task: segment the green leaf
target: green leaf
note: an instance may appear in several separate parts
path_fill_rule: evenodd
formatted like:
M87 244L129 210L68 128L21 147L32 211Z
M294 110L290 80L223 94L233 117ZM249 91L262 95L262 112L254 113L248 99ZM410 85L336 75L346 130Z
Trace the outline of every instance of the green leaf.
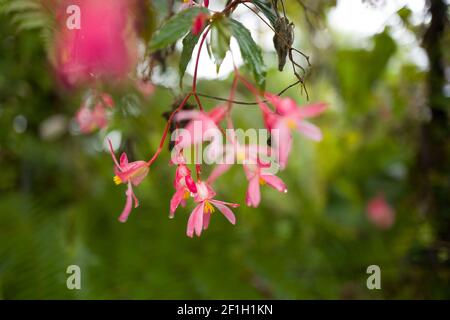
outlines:
M182 81L187 67L192 57L192 54L195 47L198 42L199 39L201 34L193 35L192 32L189 32L182 41L183 47L182 51L179 65L180 79L180 87L182 87Z
M201 7L194 7L192 8L186 9L175 15L165 22L161 28L155 33L149 45L150 51L155 51L166 47L172 44L182 37L191 29L193 21L196 16L202 12L208 14L208 9Z
M217 69L218 74L221 65L230 47L231 32L229 29L229 18L223 18L214 21L212 25L211 36L211 48L212 54L214 58Z
M268 19L272 25L274 25L277 18L276 14L274 10L268 2L263 0L253 0L252 3L261 10L261 11Z
M264 89L265 85L266 73L266 67L263 60L261 49L254 41L249 30L239 22L233 19L230 19L229 22L232 34L236 39L239 45L242 57L247 67L252 72L254 77L257 84L260 89Z

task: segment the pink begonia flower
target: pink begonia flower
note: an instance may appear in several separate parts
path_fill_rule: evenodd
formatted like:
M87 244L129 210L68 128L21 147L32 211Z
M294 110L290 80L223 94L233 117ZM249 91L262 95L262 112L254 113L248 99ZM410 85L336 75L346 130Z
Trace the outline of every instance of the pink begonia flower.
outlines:
M370 200L367 205L367 213L369 221L373 223L377 227L384 230L389 229L394 224L395 220L395 212L386 200L384 194L380 194Z
M249 184L246 195L246 202L247 206L252 207L258 207L261 199L260 190L260 185L267 185L279 191L280 192L287 193L287 188L283 181L278 177L272 173L268 172L266 164L257 163L259 164L244 165L244 167Z
M220 130L218 124L224 117L226 113L226 106L218 106L208 112L192 110L178 112L173 119L177 122L191 120L184 128L180 129L175 146L177 150L182 150L192 145L196 145L203 142L203 141L212 140L208 150L208 154L210 158L215 158L222 150L222 135Z
M111 108L115 105L110 95L106 94L101 94L98 102L96 102L92 108L86 102L82 104L76 115L76 121L80 128L80 130L83 134L87 134L91 133L97 129L102 129L106 127L108 123L107 108Z
M233 213L229 207L235 208L239 206L238 204L230 203L225 202L213 199L217 193L205 182L200 181L196 184L197 190L194 200L198 205L193 210L189 218L187 228L187 236L193 237L194 233L198 236L200 236L203 230L208 228L211 216L215 211L214 207L216 207L226 218L233 226L236 222L236 219Z
M279 158L279 162L281 169L285 168L292 145L292 139L291 130L296 130L311 139L319 142L322 138L322 134L320 129L314 125L304 120L306 118L315 117L324 112L327 106L323 103L310 104L302 107L298 106L294 100L290 98L283 98L270 94L266 94L266 97L269 102L274 105L276 112L264 111L264 118L266 126L269 130L277 130L278 132L272 136L274 145L277 150Z
M139 202L135 195L133 191L133 186L136 186L140 184L149 172L149 167L147 161L141 161L129 162L126 154L123 152L120 158L120 164L117 160L114 154L114 151L110 140L108 139L109 146L111 155L113 160L115 164L114 171L115 175L113 179L116 185L123 184L127 184L128 186L126 193L127 199L126 204L119 218L119 222L126 222L132 208L132 203L134 199L134 206L136 209L139 205Z
M269 147L257 145L247 145L243 146L234 140L232 148L227 148L223 163L219 163L214 169L208 179L208 183L212 183L214 181L220 176L230 169L233 163L242 163L247 178L249 182L246 198L247 205L251 207L257 207L260 202L260 189L259 185L264 185L266 184L279 191L286 193L287 189L282 180L269 171L271 163L262 163L261 156L265 160L270 157L271 151Z
M181 155L179 155L177 161L177 167L175 176L174 185L176 191L172 198L170 202L170 218L173 218L176 210L180 204L184 207L185 205L185 201L189 198L191 194L197 193L197 188L195 183L191 175L191 172L187 166L184 157Z
M137 38L134 26L133 16L134 2L118 0L66 0L59 5L60 10L59 29L55 39L55 61L57 73L65 84L70 86L83 84L98 80L121 80L125 78L137 60ZM69 29L66 24L70 16L65 12L69 5L77 5L80 9L80 28Z

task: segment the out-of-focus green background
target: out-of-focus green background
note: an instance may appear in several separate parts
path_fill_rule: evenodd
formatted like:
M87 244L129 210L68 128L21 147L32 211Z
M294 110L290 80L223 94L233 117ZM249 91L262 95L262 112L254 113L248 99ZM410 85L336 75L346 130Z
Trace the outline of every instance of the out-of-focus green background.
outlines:
M235 211L238 223L233 227L219 214L213 215L210 227L200 238L189 239L184 233L192 204L178 211L174 220L168 218L169 200L173 193L174 168L168 165L169 153L165 151L153 166L148 177L136 190L142 206L133 211L128 222L123 225L116 220L125 202L124 186L115 186L112 180L112 160L102 145L107 134L121 135L122 147L133 160L147 158L156 150L165 123L161 115L173 103L173 94L159 87L151 98L145 99L132 88L111 89L116 103L114 118L108 129L86 136L77 134L72 118L82 100L83 91L66 91L55 81L39 28L18 28L11 14L1 14L0 24L0 299L55 298L80 299L229 299L233 298L322 299L449 298L449 157L448 112L450 85L448 80L450 39L448 28L442 30L432 24L448 18L448 5L444 5L444 16L432 11L428 1L419 12L403 5L385 18L386 23L377 31L361 37L340 30L332 22L337 10L345 10L345 4L328 1L303 1L309 9L305 11L298 1L286 1L288 15L296 24L296 46L311 56L312 65L307 81L311 101L328 101L330 109L314 122L322 128L325 140L316 144L297 135L287 170L279 174L290 190L286 195L264 187L260 208L252 209L245 206L246 181L242 169L237 167L218 180L215 186L219 199L243 204ZM389 230L380 230L368 221L366 204L381 191L396 212L395 224ZM283 73L277 72L275 52L265 48L265 60L269 68L267 90L277 92L295 80L288 66ZM236 125L244 128L264 126L256 107L237 106L234 111ZM232 81L228 80L203 80L198 84L202 92L226 97ZM367 290L366 267L379 264L382 274L382 290ZM82 290L68 290L66 268L74 263L82 269ZM384 1L366 1L362 5L376 15L383 11ZM175 75L180 53L174 53L166 71ZM306 100L297 87L286 93L300 103ZM252 100L246 91L240 88L237 99ZM207 109L214 106L214 101L204 100ZM441 75L444 68L447 72L447 79Z

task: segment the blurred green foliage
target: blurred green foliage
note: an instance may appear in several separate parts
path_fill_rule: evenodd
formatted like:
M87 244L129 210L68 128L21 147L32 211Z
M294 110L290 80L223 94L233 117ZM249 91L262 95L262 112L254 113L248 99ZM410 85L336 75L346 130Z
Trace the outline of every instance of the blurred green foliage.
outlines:
M431 216L422 214L412 198L415 186L409 181L409 173L415 161L418 129L426 98L424 87L425 71L404 59L401 47L392 37L389 28L373 36L367 49L340 46L332 33L329 47L315 47L312 38L322 30L310 30L299 11L301 7L294 1L286 7L298 30L309 30L295 43L311 55L314 65L307 83L312 101L323 100L330 104L330 110L316 122L324 131L324 141L317 145L297 135L287 170L280 174L290 189L286 196L264 187L262 204L255 210L244 205L235 210L238 222L233 227L219 214L213 215L211 226L200 238L190 239L184 234L192 203L177 212L175 219L168 220L169 199L172 195L174 168L168 165L169 153L163 153L151 170L149 176L136 190L142 206L133 211L128 222L123 225L116 220L125 202L124 188L112 182L112 160L102 146L106 132L85 136L72 134L72 118L82 98L82 92L67 92L55 82L42 41L34 31L19 32L4 15L0 19L0 160L2 171L0 179L0 299L55 298L80 299L135 299L326 298L376 299L389 298L449 298L448 244L439 244ZM117 110L108 131L119 130L124 140L123 144L132 159L148 158L156 149L165 123L160 114L170 109L173 97L166 89L160 89L147 101L131 88L112 88ZM390 230L382 231L370 224L366 215L367 201L382 191L396 211L396 222ZM244 203L247 184L241 168L236 167L216 182L217 199ZM275 93L296 79L288 72L278 73L275 52L264 54L268 70L267 89ZM234 111L237 127L262 127L262 120L255 107L237 106ZM72 264L80 265L82 272L82 290L69 291L66 287L66 267ZM366 268L372 264L380 265L382 272L382 291L366 289ZM203 92L226 96L232 79L220 81L200 81L199 86ZM47 137L42 130L55 116L67 126L59 135ZM292 89L287 93L299 101L306 101L299 89ZM244 88L240 88L237 99L252 100ZM333 3L320 4L318 8L324 16ZM421 254L428 249L438 253L429 258ZM399 16L408 21L409 14L401 9ZM214 106L214 102L205 100L206 109ZM178 58L171 67L176 71Z

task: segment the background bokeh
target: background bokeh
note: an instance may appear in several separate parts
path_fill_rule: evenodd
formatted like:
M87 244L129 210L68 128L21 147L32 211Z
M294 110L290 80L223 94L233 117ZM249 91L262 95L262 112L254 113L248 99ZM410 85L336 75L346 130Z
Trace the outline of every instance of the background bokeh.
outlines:
M107 135L112 136L133 159L149 158L157 147L165 122L161 114L169 110L175 94L162 85L176 87L179 52L175 52L168 61L166 73L156 73L152 80L159 86L151 97L145 98L132 87L103 88L114 96L116 111L109 127L91 135L80 135L73 119L86 91L68 91L57 82L46 52L48 40L38 26L21 26L14 12L2 12L0 23L0 298L7 299L232 299L252 298L297 299L357 299L450 298L449 276L449 141L448 110L450 93L448 11L447 1L301 1L285 1L288 15L296 24L296 47L309 54L313 63L306 81L311 101L327 101L331 108L315 121L324 131L324 140L317 144L297 135L288 167L280 175L290 189L286 195L264 187L261 207L254 209L245 207L246 179L238 166L219 179L215 187L219 199L243 204L235 211L238 223L234 227L219 214L213 215L210 228L199 238L186 238L185 230L192 203L177 212L175 219L168 220L169 201L173 191L174 168L168 165L169 153L164 151L142 184L135 190L142 204L124 225L116 221L125 201L123 186L116 187L112 180L112 162L103 141ZM264 24L246 19L257 42L262 44L268 71L267 91L277 92L296 80L288 67L282 74L277 69L276 55L270 45L271 34ZM395 223L387 230L380 229L367 218L367 202L382 193L395 212ZM199 91L226 97L232 81L224 70L220 79L212 79L206 61L200 73ZM244 128L264 126L256 106L235 106L235 125ZM66 287L66 267L73 264L80 265L82 272L82 290L69 291ZM382 290L366 289L366 267L379 264L382 274ZM285 93L303 104L305 96L297 87ZM254 100L245 89L239 88L238 100ZM163 13L165 0L153 2ZM216 102L204 99L206 108L213 107ZM236 13L238 18L249 14L243 10Z

